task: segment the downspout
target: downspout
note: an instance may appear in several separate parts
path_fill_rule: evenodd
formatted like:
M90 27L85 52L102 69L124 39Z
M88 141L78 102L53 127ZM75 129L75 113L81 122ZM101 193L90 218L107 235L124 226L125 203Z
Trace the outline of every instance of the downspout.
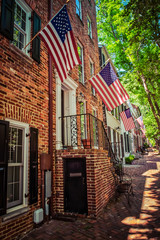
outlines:
M49 153L51 157L51 168L52 172L51 177L51 184L52 190L50 206L51 216L53 216L53 88L53 80L52 65L52 61L51 56L48 52L49 66L48 72L49 82ZM53 0L48 0L48 9L49 13L48 16L48 20L50 20L52 16L52 12Z

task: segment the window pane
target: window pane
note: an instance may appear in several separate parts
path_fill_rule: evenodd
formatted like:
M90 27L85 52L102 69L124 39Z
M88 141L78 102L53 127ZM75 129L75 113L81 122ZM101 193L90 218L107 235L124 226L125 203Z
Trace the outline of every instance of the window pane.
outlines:
M13 41L14 45L21 49L22 50L26 41L26 21L29 21L27 17L26 13L16 2L15 7L14 24L14 30L13 39L14 39Z
M80 18L81 19L82 19L81 10L81 1L80 0L76 0L76 12Z
M13 184L8 184L7 191L7 202L9 203L13 201Z
M78 45L78 49L77 47L78 51L79 57L82 63L82 64L78 66L79 74L79 82L83 83L83 62L82 55L83 51L81 47Z
M25 32L26 25L25 21L22 21L22 28Z
M16 145L17 143L17 135L18 137L17 129L16 128L12 128L11 135L11 144Z
M22 9L22 25L21 26L24 31L26 30L26 14Z
M18 129L18 145L22 145L22 130L20 129Z
M16 4L15 13L15 21L18 26L21 26L21 8L17 5Z
M20 200L19 199L19 183L15 183L14 186L14 201Z
M15 167L14 178L14 182L19 182L20 180L20 167Z
M16 163L16 146L14 145L12 145L10 151L12 152L10 152L11 154L10 157L11 155L10 162L15 163Z
M18 147L17 151L18 149L17 154L17 163L22 163L22 146L18 146Z
M13 181L13 167L8 167L8 183L12 183Z
M24 36L20 31L19 33L19 48L22 49L24 45Z

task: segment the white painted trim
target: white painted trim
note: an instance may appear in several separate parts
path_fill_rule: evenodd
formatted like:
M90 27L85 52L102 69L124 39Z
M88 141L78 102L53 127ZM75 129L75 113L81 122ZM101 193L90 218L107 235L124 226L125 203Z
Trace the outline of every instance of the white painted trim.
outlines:
M67 115L76 115L76 90L78 86L78 85L72 78L68 76L66 80L62 83L57 75L56 80L56 149L61 149L62 142L61 135L61 118L60 120L61 114L61 90L64 90L64 97L67 98L68 96L68 99L66 99L65 103L68 103L68 107L66 104L67 111Z

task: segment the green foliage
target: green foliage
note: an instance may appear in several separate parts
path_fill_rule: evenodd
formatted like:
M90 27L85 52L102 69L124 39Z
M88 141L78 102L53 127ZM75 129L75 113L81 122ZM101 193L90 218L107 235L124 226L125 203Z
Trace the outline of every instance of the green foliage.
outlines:
M146 143L144 143L144 147L145 149L149 147L150 146Z
M97 22L99 41L102 44L106 46L109 53L119 74L120 80L129 94L131 102L140 107L146 129L146 135L153 143L160 135L160 57L160 5L158 0L122 0L97 0ZM147 91L142 80L143 75L147 87Z
M125 160L126 164L131 164L135 158L135 156L133 155L129 155L129 157L126 157Z

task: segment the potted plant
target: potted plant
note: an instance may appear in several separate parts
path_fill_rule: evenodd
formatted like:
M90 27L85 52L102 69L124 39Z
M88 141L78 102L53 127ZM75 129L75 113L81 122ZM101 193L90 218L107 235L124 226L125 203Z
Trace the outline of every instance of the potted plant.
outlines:
M90 149L91 145L90 139L82 139L82 141L84 149Z

